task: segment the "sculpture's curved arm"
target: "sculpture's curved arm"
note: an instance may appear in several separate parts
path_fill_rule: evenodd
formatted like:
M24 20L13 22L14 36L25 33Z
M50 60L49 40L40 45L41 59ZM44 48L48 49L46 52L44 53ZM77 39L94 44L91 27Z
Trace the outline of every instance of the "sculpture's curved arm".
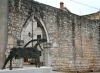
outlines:
M37 41L38 45L40 45L42 43L48 41L45 39L34 39L32 40L27 43L26 44L24 47L24 48L30 43L34 41ZM40 42L41 40L41 43Z
M37 39L33 39L35 40L32 40L25 44L24 48L30 43L34 41L37 41Z
M43 52L43 48L42 50L40 43L39 45L40 48Z

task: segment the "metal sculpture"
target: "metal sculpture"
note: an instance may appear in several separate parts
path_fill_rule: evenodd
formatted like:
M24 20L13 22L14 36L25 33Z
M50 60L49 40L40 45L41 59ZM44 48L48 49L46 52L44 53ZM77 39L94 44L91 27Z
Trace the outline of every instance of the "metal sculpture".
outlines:
M41 46L39 45L42 43L48 41L45 39L35 39L30 41L22 48L20 46L19 48L15 48L15 47L11 49L10 53L6 60L5 59L4 67L3 65L2 69L5 69L5 67L9 60L10 60L10 70L12 70L12 59L15 57L16 60L18 57L23 58L34 58L36 61L36 68L37 66L40 67L40 53L38 49L37 48L38 45L41 49L42 50ZM25 47L30 43L34 41L38 41L37 42L34 47Z

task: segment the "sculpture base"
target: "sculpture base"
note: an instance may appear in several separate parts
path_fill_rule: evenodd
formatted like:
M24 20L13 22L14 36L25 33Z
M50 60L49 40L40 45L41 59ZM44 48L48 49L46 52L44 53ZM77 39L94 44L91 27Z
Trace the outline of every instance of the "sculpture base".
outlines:
M11 70L8 69L0 70L0 73L52 73L52 67L42 67L38 68L34 67L24 67L22 68L14 68Z

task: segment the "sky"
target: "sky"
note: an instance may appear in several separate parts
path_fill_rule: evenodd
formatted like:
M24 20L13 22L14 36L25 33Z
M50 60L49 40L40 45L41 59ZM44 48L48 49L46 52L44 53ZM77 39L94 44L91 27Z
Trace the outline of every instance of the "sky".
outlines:
M38 2L46 4L57 8L60 8L60 2L63 2L64 3L64 7L65 7L70 11L75 14L80 15L85 15L89 14L94 13L100 10L100 0L36 0L34 1L38 1ZM80 4L81 3L83 4ZM86 5L83 5L84 4Z

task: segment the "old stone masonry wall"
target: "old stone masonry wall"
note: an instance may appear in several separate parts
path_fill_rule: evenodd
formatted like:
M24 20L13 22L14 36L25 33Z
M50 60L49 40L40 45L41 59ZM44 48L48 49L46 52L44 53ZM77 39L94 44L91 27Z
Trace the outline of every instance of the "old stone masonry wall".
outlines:
M52 62L51 65L53 68L53 70L62 71L89 71L91 70L96 71L100 69L100 46L99 48L100 42L100 21L98 20L90 20L65 11L40 3L29 0L9 0L9 18L8 29L8 33L13 35L17 38L20 39L20 34L22 27L25 23L26 20L33 14L37 16L42 19L47 29L47 31L49 35L50 39L50 43L52 43L52 47L50 49L51 58Z

